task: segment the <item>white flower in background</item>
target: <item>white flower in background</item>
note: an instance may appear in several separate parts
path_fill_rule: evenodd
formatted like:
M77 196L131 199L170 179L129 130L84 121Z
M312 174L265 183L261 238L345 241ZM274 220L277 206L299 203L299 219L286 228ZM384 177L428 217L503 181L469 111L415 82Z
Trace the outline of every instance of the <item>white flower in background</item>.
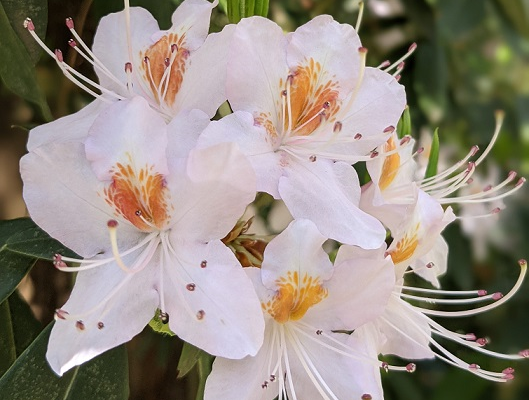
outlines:
M57 62L66 77L97 99L77 113L34 129L28 144L29 150L52 141L76 139L84 134L105 106L119 100L140 96L168 122L182 110L201 109L210 117L214 116L219 106L226 100L225 87L227 52L233 26L227 26L222 32L208 35L211 11L217 2L211 3L205 0L185 0L176 10L172 17L173 26L168 31L161 31L156 20L148 11L140 7L130 7L125 0L125 10L102 18L96 31L92 51L75 31L74 21L68 17L66 24L73 36L69 43L82 57L92 64L99 79L97 83L84 76L64 62L61 50L51 52L35 33L32 21L28 18L24 24L35 39Z
M253 281L260 298L266 322L264 345L257 355L238 360L231 360L219 357L214 362L212 371L206 383L205 399L253 399L270 400L275 398L288 399L379 399L383 397L380 379L380 364L376 351L368 346L369 342L352 338L349 334L332 332L338 329L353 330L382 314L394 284L394 272L389 258L376 260L360 258L342 260L333 267L328 256L321 247L326 238L320 234L313 223L307 220L294 220L289 227L270 242L265 250L262 268L245 268Z
M252 284L232 253L220 240L228 233L255 195L255 177L250 164L233 144L223 144L202 150L192 150L198 135L209 122L209 117L199 110L181 113L168 124L141 96L109 105L93 123L84 140L50 143L36 148L22 159L21 171L24 182L24 195L31 217L46 231L85 259L81 260L56 256L55 263L60 270L79 273L69 300L57 313L48 348L47 358L54 371L59 375L111 348L129 340L143 329L159 309L161 319L182 339L215 355L237 358L256 354L263 340L264 323L260 304ZM65 262L80 263L80 267L67 266Z
M385 142L397 123L405 105L404 89L393 76L376 68L365 67L366 49L362 47L357 34L351 26L337 23L329 16L319 16L286 36L276 23L260 17L247 18L240 22L234 32L228 63L227 96L234 113L214 123L205 131L200 140L201 145L230 141L237 143L250 160L257 174L257 190L270 193L276 199L281 198L295 218L306 218L312 220L323 234L339 241L368 248L378 248L384 240L385 231L378 221L358 209L360 191L358 178L351 164L357 161L369 159L373 148Z

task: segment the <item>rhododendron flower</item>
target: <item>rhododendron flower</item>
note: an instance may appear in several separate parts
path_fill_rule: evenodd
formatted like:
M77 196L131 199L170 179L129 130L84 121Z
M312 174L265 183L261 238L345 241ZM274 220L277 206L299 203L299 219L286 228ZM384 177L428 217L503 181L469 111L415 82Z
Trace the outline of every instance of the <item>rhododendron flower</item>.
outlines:
M489 341L484 338L478 338L474 333L460 333L452 331L430 318L430 316L454 318L476 315L496 308L510 299L520 288L527 271L527 264L525 260L520 260L521 273L513 288L505 296L498 292L489 294L484 290L450 291L409 286L404 283L404 272L395 269L396 282L393 292L382 315L358 328L351 336L357 340L365 340L367 347L377 349L376 353L396 355L406 359L438 358L449 364L471 372L487 380L503 382L513 379L514 369L510 367L498 372L482 369L478 364L463 360L447 349L439 342L438 337L448 340L488 356L510 360L517 360L529 357L529 350L523 350L516 354L503 354L484 348ZM384 259L384 248L376 250L364 250L351 246L342 246L335 262L339 263L346 259L357 258L379 260ZM482 306L455 311L432 309L432 305L455 305L462 306L486 302L492 302ZM385 362L382 367L386 369L393 369ZM412 371L415 367L409 366L408 371ZM410 304L406 300L412 300L414 304ZM415 304L428 304L424 307Z
M259 302L252 284L229 249L219 240L227 234L255 195L255 177L250 165L234 145L224 144L201 150L191 150L198 135L209 122L209 117L199 110L180 113L169 124L140 96L108 106L93 123L85 140L52 143L36 148L23 158L21 165L25 199L32 218L52 236L85 258L81 261L56 255L55 264L60 270L79 272L69 301L56 313L56 321L51 334L47 357L54 371L60 374L131 338L143 329L159 309L161 319L180 337L212 354L236 358L256 353L262 343L264 324ZM80 267L66 266L67 262L80 263Z
M211 125L200 140L204 144L231 141L238 143L244 153L248 156L257 174L257 189L283 199L294 217L311 219L323 234L339 241L369 248L378 248L384 240L385 231L379 222L357 209L360 193L358 178L351 164L357 161L369 159L373 148L385 142L396 124L405 106L405 91L393 76L378 69L365 67L366 49L362 47L357 34L351 26L337 23L329 16L319 16L287 36L276 23L257 17L248 18L240 22L234 32L228 64L227 83L227 96L234 113Z
M251 277L260 298L266 321L264 345L256 356L248 356L241 360L233 360L217 357L213 365L213 369L206 383L205 399L275 399L279 394L279 399L332 399L359 399L368 394L378 399L382 397L379 369L380 365L375 350L367 347L364 341L353 341L349 334L332 332L338 329L353 330L382 314L394 284L394 273L389 259L372 260L360 258L352 259L343 259L333 267L328 256L321 247L326 238L320 234L313 223L307 220L295 220L280 234L269 243L265 251L261 269L249 267L245 269Z
M33 23L27 18L25 25L34 38L56 61L67 78L98 99L84 109L64 120L59 120L36 128L29 141L28 149L59 139L66 140L80 132L86 132L86 127L92 123L106 104L138 95L146 99L151 107L161 114L168 121L182 110L200 109L212 117L220 105L226 100L225 91L226 63L229 42L233 26L227 26L222 32L208 35L211 10L218 2L211 3L205 0L185 0L176 10L172 17L173 26L168 31L161 31L156 20L148 11L140 7L129 7L125 0L125 10L102 18L96 31L92 51L75 31L74 21L68 17L66 24L73 36L68 44L93 65L99 79L97 83L82 75L63 61L62 51L50 51L35 32ZM50 135L48 126L53 129Z

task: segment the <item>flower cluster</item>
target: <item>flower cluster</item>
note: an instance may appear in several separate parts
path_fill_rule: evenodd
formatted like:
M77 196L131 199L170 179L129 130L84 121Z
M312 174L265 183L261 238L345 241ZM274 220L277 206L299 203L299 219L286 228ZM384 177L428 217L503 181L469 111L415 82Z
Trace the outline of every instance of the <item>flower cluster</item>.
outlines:
M458 218L449 204L490 204L521 188L523 179L505 189L516 176L512 172L503 183L475 194L452 196L471 181L472 174L490 150L501 128L501 115L491 145L473 162L477 147L455 165L434 176L419 178L412 137L398 135L395 128L406 105L405 89L397 82L403 59L374 68L366 66L366 52L353 26L338 23L329 16L319 16L288 35L272 21L254 16L208 36L209 20L214 3L203 0L185 0L172 16L173 28L161 32L154 18L142 8L129 8L102 18L91 49L79 38L72 19L65 21L74 38L68 44L93 65L100 83L88 79L64 62L61 50L47 50L28 18L25 27L56 61L66 77L97 98L81 111L31 130L27 154L21 162L25 199L32 218L49 234L80 255L80 259L56 255L54 263L59 270L78 273L70 299L57 311L46 357L58 375L135 336L155 317L184 340L217 357L205 388L205 399L383 399L380 370L413 372L415 364L390 365L378 357L389 353L405 359L438 358L490 380L511 380L515 370L487 371L452 354L435 339L439 336L488 355L514 360L529 355L528 350L508 356L485 349L485 339L450 331L429 316L461 316L482 313L507 301L520 287L528 266L522 260L519 280L507 295L482 291L452 292L440 290L438 277L446 271L448 247L440 232ZM238 220L260 191L284 202L295 220L280 234L262 240L249 234L250 223ZM463 311L443 311L423 304L487 304ZM413 272L437 288L429 289L407 286L404 277ZM371 181L362 187L353 164L365 161ZM209 121L226 99L234 112L216 121ZM321 245L330 238L339 248L333 263Z

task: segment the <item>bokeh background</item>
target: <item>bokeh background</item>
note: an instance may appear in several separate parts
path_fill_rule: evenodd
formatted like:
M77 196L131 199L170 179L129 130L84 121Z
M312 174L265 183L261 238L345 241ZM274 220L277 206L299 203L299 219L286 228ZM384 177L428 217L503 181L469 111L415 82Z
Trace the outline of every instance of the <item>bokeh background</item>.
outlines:
M405 53L411 43L416 42L419 48L407 62L400 81L406 86L413 124L413 135L428 149L428 139L438 126L441 143L441 165L449 165L463 156L474 143L485 149L494 129L494 110L504 110L506 116L501 135L488 159L481 167L475 183L482 187L499 182L512 169L529 178L529 0L367 0L360 35L368 51L368 63L374 67L387 59L395 60ZM503 201L506 207L496 218L452 224L444 233L450 247L449 271L442 281L443 288L465 290L479 288L507 293L518 276L517 259L529 257L529 191L525 187L514 196ZM397 373L383 374L387 400L475 400L524 400L529 398L529 361L509 362L488 358L447 343L448 348L467 361L476 363L487 369L500 370L510 365L515 366L517 379L507 384L494 384L438 361L419 361L415 374ZM183 379L177 379L177 366L182 344L176 339L155 334L148 328L128 344L129 354L131 399L194 399L198 380L198 371L193 371ZM25 151L28 129L45 122L49 117L47 108L22 100L1 81L0 86L0 220L26 216L26 211L21 194L22 184L18 171L18 161ZM37 29L51 49L61 48L68 63L89 76L94 76L91 66L75 54L68 46L69 33L64 23L66 16L74 17L78 31L87 43L91 43L99 19L105 14L123 9L122 0L49 0L47 15L40 10L37 18L47 23L46 31ZM489 348L502 352L512 353L529 347L529 281L513 299L498 309L476 317L442 321L447 328L475 333L490 340ZM71 275L58 272L49 264L39 261L18 290L28 303L42 327L53 319L53 310L65 302L72 284ZM37 81L54 119L76 111L92 100L63 76L53 60L44 54L40 59L34 43L27 41L33 52ZM338 21L355 25L359 3L355 0L271 0L269 16L289 32L318 14L332 14ZM169 28L171 15L179 0L131 0L131 5L140 5L150 10L164 28ZM228 20L218 8L213 15L212 31L219 30ZM11 60L2 58L0 64L8 65ZM17 2L3 0L13 8ZM457 209L460 214L476 211Z

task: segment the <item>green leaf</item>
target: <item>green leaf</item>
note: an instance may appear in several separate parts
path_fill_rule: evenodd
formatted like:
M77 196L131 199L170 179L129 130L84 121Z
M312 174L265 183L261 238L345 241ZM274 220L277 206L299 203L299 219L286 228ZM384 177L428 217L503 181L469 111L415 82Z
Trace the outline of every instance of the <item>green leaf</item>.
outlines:
M438 127L433 135L431 147L427 167L425 173L425 178L429 178L435 176L437 173L438 168L439 152L439 144Z
M26 29L23 25L24 20L30 16L35 26L35 31L41 38L45 38L48 16L48 7L47 0L0 0L13 29L25 46L34 65L39 60L42 50L40 46L28 33Z
M509 20L514 28L522 35L529 38L529 2L522 0L495 0L500 9L508 20Z
M45 232L37 226L35 226L21 231L8 238L5 244L5 248L11 252L24 256L49 260L53 260L53 256L58 253L69 257L82 258L51 237Z
M211 372L212 368L212 364L215 358L209 354L205 352L201 352L203 353L199 355L197 366L198 364L198 372L199 384L198 386L196 400L202 400L204 397L205 386L207 378Z
M0 221L0 275L2 278L0 281L0 303L8 298L31 268L35 262L36 259L8 251L6 244L10 237L18 232L36 226L29 218L22 218L8 221Z
M39 321L37 321L31 309L24 299L23 300L17 290L8 299L12 323L17 357L21 355L26 348L33 342L42 330L43 327Z
M184 342L177 368L177 374L179 378L181 378L188 374L197 363L199 358L204 351L186 342Z
M231 23L238 23L242 18L254 16L256 15L266 17L268 12L269 0L227 0L227 12L228 18Z
M410 115L409 106L406 105L406 107L398 123L397 128L397 132L399 139L402 139L404 136L411 135L411 119Z
M39 107L44 118L51 119L51 114L45 98L37 84L33 63L27 50L22 42L14 31L4 8L3 3L0 3L0 32L2 32L2 38L0 42L0 59L3 60L0 64L0 76L7 87L13 92L26 100L35 104Z
M0 304L0 376L5 373L16 359L16 355L15 340L12 325L11 314L8 301L7 299Z
M0 392L3 398L13 400L40 400L44 399L65 400L127 400L129 395L128 380L128 366L126 350L123 345L111 350L96 358L70 371L60 378L55 375L48 365L45 356L50 332L53 324L50 324L24 352L0 380Z
M171 336L175 336L175 333L170 330L169 325L167 322L162 322L161 314L161 310L157 309L154 316L149 323L149 325L155 332Z

